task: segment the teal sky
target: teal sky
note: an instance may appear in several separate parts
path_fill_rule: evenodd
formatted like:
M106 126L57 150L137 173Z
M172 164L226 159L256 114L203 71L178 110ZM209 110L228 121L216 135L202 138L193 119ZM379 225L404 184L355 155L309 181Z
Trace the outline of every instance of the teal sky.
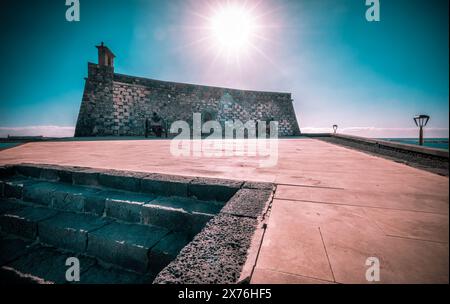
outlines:
M205 19L211 15L211 7L227 1L196 1L81 0L81 21L69 23L65 19L65 0L15 1L7 0L0 3L1 44L0 49L1 68L0 73L0 136L15 134L72 135L81 100L88 61L97 62L95 44L104 41L116 55L115 72L165 80L250 89L292 92L297 116L302 131L329 131L335 122L343 133L377 137L409 137L417 134L412 118L416 114L428 114L432 117L426 134L430 137L448 137L449 79L448 1L402 0L381 0L381 21L368 23L365 18L365 0L334 0L248 1L246 5L253 8L258 1L255 12L259 17L262 39L253 42L255 49L249 50L239 64L227 62L207 46L202 28Z

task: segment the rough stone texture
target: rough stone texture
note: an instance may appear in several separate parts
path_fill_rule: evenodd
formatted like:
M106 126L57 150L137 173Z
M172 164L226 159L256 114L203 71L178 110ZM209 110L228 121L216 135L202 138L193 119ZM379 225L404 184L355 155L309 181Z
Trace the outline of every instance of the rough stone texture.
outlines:
M264 208L267 204L271 196L272 191L267 190L245 189L241 189L236 193L224 207L220 212L238 216L242 216L256 218L262 214Z
M220 283L236 283L247 257L247 251L250 245L257 221L256 219L239 217L224 214L220 214L210 221L202 231L185 247L181 251L177 258L159 273L153 283Z
M149 261L148 256L149 249L155 245L160 240L169 233L169 230L160 227L131 224L117 223L112 223L89 234L89 239L87 252L91 255L99 257L108 262L139 272L143 273L147 271Z
M227 180L223 179L219 179L203 178L197 177L189 184L188 189L189 195L197 198L203 200L209 200L226 201L230 199L236 192L240 188L243 183L242 181Z
M144 135L145 118L150 118L153 112L157 112L168 124L178 120L183 120L192 125L192 113L201 113L206 120L218 120L223 126L225 121L239 119L244 123L250 120L259 121L266 121L275 120L279 121L279 132L280 136L299 135L300 131L295 114L290 93L284 93L249 91L161 81L118 74L114 73L113 67L88 63L88 76L86 80L83 96L75 132L75 136L100 136L115 135L140 136Z
M276 187L275 185L271 183L259 182L246 181L242 187L242 188L249 189L269 190L273 191Z
M177 176L166 175L156 174L149 174L146 178L142 179L141 184L141 191L161 195L186 196L188 195L188 185L192 180L192 178Z
M38 222L55 216L58 212L55 210L39 207L24 207L26 208L15 210L9 211L0 216L0 225L3 232L9 233L26 238L31 239L35 239L38 234Z
M40 241L46 244L52 245L59 248L71 250L77 252L82 253L86 250L88 232L95 230L109 223L110 221L105 219L86 215L65 212L57 215L47 220L38 223L38 226Z
M214 215L220 211L222 205L216 204L212 202L207 202L191 199L179 197L159 197L148 204L145 204L142 208L142 222L145 224L149 224L166 227L175 231L183 231L187 232L192 236L199 232L203 227Z

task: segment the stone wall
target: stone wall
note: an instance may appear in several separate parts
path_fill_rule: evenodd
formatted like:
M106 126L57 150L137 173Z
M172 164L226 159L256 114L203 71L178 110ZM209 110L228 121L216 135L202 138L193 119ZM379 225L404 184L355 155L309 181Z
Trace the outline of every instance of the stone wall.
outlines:
M89 63L88 68L88 74L75 133L75 136L105 136L109 135L124 136L144 136L145 119L151 117L152 113L156 112L169 124L177 120L184 120L192 124L193 113L201 113L204 120L217 120L223 125L226 120L239 119L244 123L250 120L265 121L275 120L279 121L279 136L286 136L299 135L300 132L293 107L290 93L285 93L250 91L161 81L130 76L114 73L113 68Z

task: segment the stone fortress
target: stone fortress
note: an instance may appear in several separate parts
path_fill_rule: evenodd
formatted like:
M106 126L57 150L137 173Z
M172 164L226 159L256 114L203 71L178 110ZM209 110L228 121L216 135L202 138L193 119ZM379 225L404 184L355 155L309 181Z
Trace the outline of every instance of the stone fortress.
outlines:
M101 43L98 47L98 64L88 63L88 75L86 81L75 132L75 137L91 136L144 136L146 120L155 112L161 117L168 126L176 120L185 120L192 126L193 113L202 113L202 121L217 120L224 126L225 121L238 119L244 123L250 120L259 121L279 121L279 136L291 136L300 135L300 131L295 114L290 93L252 91L161 81L114 73L114 60L115 56L108 47Z

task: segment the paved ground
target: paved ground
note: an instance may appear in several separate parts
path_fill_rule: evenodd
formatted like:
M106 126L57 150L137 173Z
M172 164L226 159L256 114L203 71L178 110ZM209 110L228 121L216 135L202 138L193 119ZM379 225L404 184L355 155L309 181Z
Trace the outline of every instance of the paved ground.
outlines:
M427 155L418 155L417 153L411 152L401 151L384 147L382 146L365 144L361 142L352 141L341 137L319 137L320 140L362 151L369 154L380 156L393 161L403 163L413 167L441 175L448 176L449 174L449 165L448 158L438 157Z
M378 257L381 267L381 283L448 283L449 269L449 199L448 178L354 150L313 139L279 139L279 153L277 166L267 168L259 168L261 157L247 156L225 156L213 158L201 157L173 157L169 151L170 142L162 140L140 141L109 141L57 142L30 143L0 152L0 164L26 162L84 166L164 173L192 176L203 176L274 182L278 184L267 229L252 279L252 283L331 283L365 283L366 263L367 257Z

